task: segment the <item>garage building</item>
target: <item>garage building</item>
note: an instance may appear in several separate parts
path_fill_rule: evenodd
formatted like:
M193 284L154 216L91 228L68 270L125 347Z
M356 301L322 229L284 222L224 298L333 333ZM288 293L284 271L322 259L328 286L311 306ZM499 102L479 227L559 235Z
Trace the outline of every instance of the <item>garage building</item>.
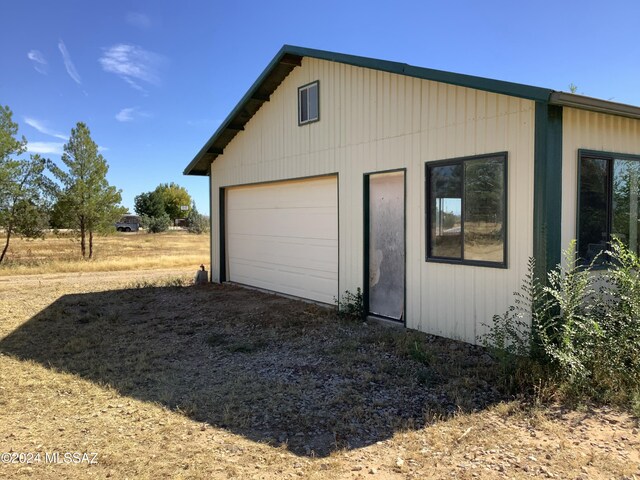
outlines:
M640 160L640 108L548 89L418 67L393 62L285 45L184 171L187 175L209 175L211 198L211 269L213 282L229 281L329 304L346 292L363 288L366 312L425 332L475 343L494 314L506 311L527 270L528 258L535 257L539 276L561 261L561 250L575 237L581 258L589 259L603 249L612 233L622 237L631 248L638 249L638 184Z

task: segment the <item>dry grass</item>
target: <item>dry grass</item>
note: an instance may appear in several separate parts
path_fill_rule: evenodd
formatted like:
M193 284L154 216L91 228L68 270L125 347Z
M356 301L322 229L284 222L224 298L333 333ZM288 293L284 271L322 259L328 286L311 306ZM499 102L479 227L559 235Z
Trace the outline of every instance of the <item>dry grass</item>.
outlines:
M174 271L70 275L57 274L6 278L0 282L0 452L97 452L97 465L0 464L0 478L318 478L631 478L640 471L639 441L636 420L623 413L603 409L575 411L552 407L534 407L502 397L492 386L493 366L479 349L413 332L345 321L313 305L229 286L181 287L192 269Z
M172 231L160 234L136 233L94 237L94 258L90 261L81 259L79 240L73 236L49 234L44 240L39 239L33 240L16 238L12 239L6 260L0 267L0 276L24 274L78 272L117 271L145 269L191 267L196 268L202 263L207 264L209 260L209 236L188 234L182 231Z

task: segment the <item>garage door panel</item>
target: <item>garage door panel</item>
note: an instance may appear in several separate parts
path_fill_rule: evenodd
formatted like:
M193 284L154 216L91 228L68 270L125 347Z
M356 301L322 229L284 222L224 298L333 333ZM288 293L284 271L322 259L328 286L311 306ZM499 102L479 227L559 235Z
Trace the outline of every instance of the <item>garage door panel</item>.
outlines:
M293 209L267 209L257 208L253 210L235 208L229 211L227 225L228 230L236 235L254 235L258 232L269 232L280 237L292 237L326 239L337 239L337 224L333 226L336 207L328 208ZM299 222L305 223L305 229L301 231Z
M337 185L335 177L327 177L320 179L313 179L290 182L279 182L233 188L235 192L243 194L236 196L235 206L240 209L245 208L253 209L258 208L266 209L271 208L310 208L318 206L317 200L323 197L324 205L337 205L337 197L333 197L326 188ZM278 192L273 191L274 185L280 185Z
M289 241L285 238L234 236L229 239L234 245L232 252L240 251L242 256L238 257L230 253L229 258L231 262L239 261L271 264L275 266L294 266L337 274L338 266L335 254L338 244L332 240L322 242L318 241L311 243ZM314 254L311 258L309 255L309 249L313 250Z
M326 303L333 303L336 296L332 291L335 287L335 276L320 272L316 275L309 275L309 271L279 268L275 277L272 264L243 264L237 263L234 278L235 282L279 292L304 298L309 298Z
M226 211L227 251L229 279L232 281L327 303L332 303L338 294L338 232L337 209L337 180L334 176L323 178L234 188L227 190Z

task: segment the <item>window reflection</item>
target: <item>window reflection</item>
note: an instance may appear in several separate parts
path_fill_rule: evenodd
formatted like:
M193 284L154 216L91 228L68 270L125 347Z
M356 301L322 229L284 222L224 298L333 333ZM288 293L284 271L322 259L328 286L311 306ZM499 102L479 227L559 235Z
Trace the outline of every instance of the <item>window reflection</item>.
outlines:
M495 262L502 262L504 254L504 179L504 166L501 158L488 158L465 162L465 182L464 255L465 259Z
M432 211L432 239L431 256L459 259L462 257L462 219L461 215L462 209L462 164L432 167L431 173Z
M432 258L501 264L505 264L506 178L506 153L454 160L434 165L427 165L427 172L429 180L430 234L428 256Z
M614 162L612 209L613 207L612 230L612 234L618 238L634 252L638 254L638 185L640 162L635 160L629 160L615 159Z
M640 158L616 158L612 156L581 153L580 160L580 188L578 214L578 254L583 263L603 263L608 260L603 253L607 248L612 236L616 237L632 251L639 254L638 233Z

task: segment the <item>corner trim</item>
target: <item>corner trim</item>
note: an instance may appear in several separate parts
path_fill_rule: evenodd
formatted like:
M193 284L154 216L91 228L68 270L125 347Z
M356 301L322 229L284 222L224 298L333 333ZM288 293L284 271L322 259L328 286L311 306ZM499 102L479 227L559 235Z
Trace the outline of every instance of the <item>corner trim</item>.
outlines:
M226 188L220 186L219 191L219 264L219 283L223 283L227 280L226 263Z
M535 276L546 284L547 273L561 262L562 246L561 242L562 182L562 163L563 107L543 102L536 102L535 109L534 158L533 252L535 260Z

